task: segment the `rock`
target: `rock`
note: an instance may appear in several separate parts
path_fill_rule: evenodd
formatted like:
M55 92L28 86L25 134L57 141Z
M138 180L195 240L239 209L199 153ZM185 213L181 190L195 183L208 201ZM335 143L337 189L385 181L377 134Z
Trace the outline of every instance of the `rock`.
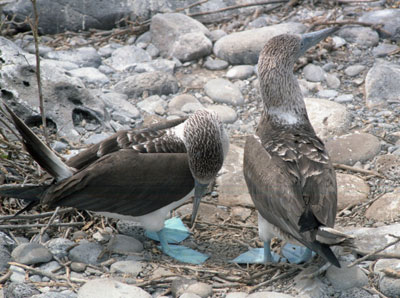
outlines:
M113 51L111 57L105 60L104 63L119 71L124 71L136 64L144 62L148 62L152 60L151 56L144 50L136 46L132 45L127 45L117 49Z
M220 172L222 174L217 178L217 182L219 186L219 194L218 201L220 205L225 206L235 206L254 207L245 182L243 174L243 157L244 149L230 143L229 151L225 159L224 164Z
M175 68L178 64L174 61L169 60L160 58L147 62L133 64L127 69L131 72L143 73L144 72L150 72L159 71L171 74L172 76L174 73Z
M338 79L336 75L330 74L326 74L325 80L326 79L327 86L330 88L336 89L340 87L340 80Z
M391 277L382 272L383 270L387 269L395 271L398 271L400 267L400 263L398 259L381 259L376 262L374 268L374 272L379 274L379 289L385 296L390 297L400 297L400 280L397 278Z
M338 93L336 90L320 90L317 95L317 96L321 98L325 98L332 99L336 97Z
M113 263L110 268L110 272L113 273L118 273L127 274L133 277L135 277L141 272L143 268L143 264L139 262L135 261L120 261Z
M343 103L348 103L353 102L354 98L355 97L351 94L344 94L337 96L334 100L336 101L334 102Z
M197 111L198 110L203 110L204 108L202 104L200 103L187 103L182 107L181 111L185 113L191 114Z
M68 256L68 249L70 249L75 243L72 241L68 239L64 238L55 238L46 242L46 247L50 250L51 254L60 259L64 258L64 257Z
M325 80L325 72L322 68L322 67L312 64L307 64L304 68L303 72L305 77L308 81L317 82L321 82Z
M163 14L158 14L153 17L151 22L150 29L153 44L160 50L161 55L168 57L175 57L183 62L197 59L205 56L211 53L212 47L211 41L205 36L209 34L208 29L199 22L183 14L177 13L167 13Z
M196 283L189 285L185 291L185 293L191 293L197 295L202 298L206 298L212 296L213 293L212 286L202 282L196 282Z
M60 60L74 63L81 67L92 67L97 68L101 63L101 56L97 52L95 48L91 47L81 47L74 49L70 50L54 51L50 52L45 55L46 58L51 59Z
M157 95L152 95L154 96L150 96L143 100L137 103L137 107L150 114L156 114L154 113L160 114L164 114L165 112L165 109L167 106L166 102L159 96ZM164 112L160 113L158 113L162 111L164 111Z
M391 192L385 194L374 202L367 210L365 214L366 218L371 219L382 222L387 221L391 221L396 218L400 217L400 187Z
M73 248L69 251L69 259L74 262L80 262L82 263L94 265L98 263L98 258L103 249L101 245L97 243L91 242L87 242L89 243L82 243L77 246Z
M228 34L224 31L225 30L218 29L210 31L209 36L212 42L215 42L221 38L227 35Z
M11 265L9 269L11 272L11 274L10 278L11 282L23 283L25 280L25 274L26 274L24 269L20 267L12 265Z
M51 291L46 293L31 296L31 298L76 298L77 296L75 293L71 291L68 291L58 292Z
M9 235L2 231L0 231L0 246L1 246L9 250L13 250L17 245L17 244Z
M238 206L235 206L231 208L231 212L232 216L235 220L239 220L243 222L247 222L246 221L251 215L251 209Z
M307 267L294 277L292 284L293 284L292 289L298 293L296 297L313 298L325 298L328 291L328 286L324 283L318 278L308 278L305 276L315 273L319 269L317 265L309 264L312 266Z
M359 203L362 203L368 200L369 188L368 184L362 179L356 176L347 174L340 173L336 173L337 182L338 190L338 203L337 207L339 211L351 205L355 205Z
M123 235L115 235L112 239L108 249L113 252L115 253L129 255L133 253L139 253L143 251L143 245L141 242L134 238L129 236Z
M132 13L138 14L138 5L126 0L121 1L117 0L104 1L98 3L92 2L88 3L77 0L66 1L60 0L42 0L37 2L37 8L40 13L38 28L41 34L55 34L70 31L76 32L85 31L91 28L93 29L110 30L115 28L115 24L125 17L131 17ZM27 18L33 15L31 3L24 1L16 1L4 7L3 12L11 18L15 18L14 21L22 23L17 27L23 30L30 30L28 23L22 24Z
M232 33L219 39L215 44L213 50L215 55L219 58L227 61L231 64L249 64L253 65L257 63L259 54L266 42L274 36L286 33L299 34L303 33L305 31L306 27L300 23L291 23L289 22L271 26L239 32Z
M4 246L0 246L0 273L3 272L8 269L9 265L9 264L7 263L12 261L11 255L8 249Z
M5 289L4 297L17 298L22 298L31 297L36 294L40 294L40 292L30 284L29 283L11 282Z
M201 298L200 296L192 293L183 293L183 294L178 297L180 298Z
M40 263L48 262L52 259L52 255L48 249L42 245L37 243L24 243L19 245L13 250L11 255L16 262L28 265Z
M87 282L79 289L77 298L83 298L104 297L104 294L107 293L107 297L113 297L136 298L151 298L152 296L140 288L132 285L128 285L111 279L95 279Z
M242 80L246 79L250 77L254 74L254 67L251 65L237 65L239 66L234 66L230 69L227 71L226 76L227 78L232 79L237 79Z
M391 53L400 49L400 47L394 44L381 43L373 49L372 52L375 57L384 57Z
M59 271L60 274L64 272L65 271L61 265L56 261L50 261L52 262L45 263L39 266L39 269L43 271L44 272L49 273L53 273L53 271Z
M388 235L391 234L400 236L400 224L398 223L396 224L386 225L376 228L367 228L363 227L351 228L345 228L344 232L350 235L355 237L354 242L355 247L366 254L383 247L389 243L396 240ZM400 244L398 243L395 245L391 246L383 251L382 253L400 253Z
M382 155L377 157L375 165L376 170L380 173L388 178L393 180L397 180L400 179L400 156L392 154L385 154L387 155Z
M101 98L104 102L107 107L115 111L124 112L125 116L126 114L130 117L134 119L138 119L140 117L140 113L138 109L132 104L127 100L128 96L124 94L113 92L109 92L111 93L102 93Z
M71 262L71 270L75 272L84 272L86 270L87 266L87 264L79 262Z
M200 104L200 102L193 96L189 94L181 94L176 96L168 103L168 107L170 111L178 111L182 109L182 107L189 103Z
M378 138L370 134L364 133L354 133L350 134L344 135L328 141L325 145L328 152L331 158L331 161L335 163L340 163L348 165L352 165L358 161L363 162L371 159L375 156L380 152L381 146L380 142Z
M391 102L398 102L400 95L400 86L398 83L400 80L400 68L397 64L385 62L380 60L377 60L372 68L368 72L366 77L365 84L366 103L369 108L386 105Z
M160 52L158 48L152 44L151 43L147 46L146 51L153 59L159 56Z
M226 69L229 65L229 63L227 61L219 59L213 59L209 57L208 57L206 61L203 66L207 69L212 70L219 70Z
M380 32L381 36L384 38L390 38L393 40L399 41L400 39L400 9L382 9L378 10L374 10L365 12L359 19L359 21L377 24L383 24L383 28L382 28L385 32ZM384 33L387 32L390 34L388 35Z
M377 45L379 41L379 37L376 31L368 27L354 26L348 26L341 28L336 34L343 38L347 41L347 42L356 44L362 48L368 48L373 47Z
M234 123L237 119L238 117L236 111L230 107L223 105L207 105L207 109L213 111L218 114L218 115L220 119L223 123Z
M315 98L305 98L305 102L307 110L308 115L312 125L317 134L321 139L325 141L329 138L335 135L345 133L350 126L351 120L350 122L351 116L345 106L328 100Z
M368 278L364 272L357 266L354 266L349 268L347 267L348 263L341 262L341 268L339 268L332 266L326 271L326 276L336 290L343 291L352 288L358 287L362 287L368 284Z
M99 85L103 85L109 82L109 80L107 76L102 73L97 69L92 67L81 67L83 68L78 68L70 71L70 74L75 77L77 77L81 79L85 82L87 83Z
M287 294L275 292L267 291L260 291L262 292L257 292L249 295L245 298L292 298L293 296Z
M353 288L343 291L341 291L339 298L377 298L376 295L373 295L371 294L367 291L361 288Z
M353 66L348 66L344 71L347 76L353 77L358 75L363 71L364 71L366 67L363 65L351 65Z
M333 36L332 38L334 45L335 48L337 49L343 46L347 43L346 40L338 36Z
M114 42L112 42L103 46L98 49L98 53L101 57L105 58L109 58L115 50L122 47L123 46L119 44Z
M199 282L182 277L177 279L173 280L171 286L171 291L174 297L179 297L184 293L190 293L195 294L203 298L205 298L211 296L213 292L212 293L212 288L210 285L200 282Z
M218 222L219 219L225 219L229 216L228 212L214 205L212 205L205 203L201 203L199 207L198 216L196 217L200 220L207 222ZM180 217L189 216L191 215L192 211L192 205L190 204L186 204L176 209L175 211Z
M114 90L118 92L123 93L129 96L134 98L139 97L145 92L150 95L175 94L178 90L178 84L176 79L172 75L158 71L147 73L143 73L128 77L114 86Z
M247 298L248 296L248 294L244 292L231 292L226 294L225 298Z
M244 99L238 87L227 80L218 78L216 79L212 79L208 81L204 87L205 92L210 98L216 102L220 103L224 103L236 106L244 104Z
M112 135L111 133L107 132L101 132L103 133L98 133L90 135L88 138L84 139L83 143L87 145L96 144L104 140Z

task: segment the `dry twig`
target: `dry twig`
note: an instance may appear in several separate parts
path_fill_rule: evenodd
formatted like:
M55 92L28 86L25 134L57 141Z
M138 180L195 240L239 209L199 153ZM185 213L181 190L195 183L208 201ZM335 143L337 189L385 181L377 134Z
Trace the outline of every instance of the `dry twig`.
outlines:
M17 229L23 229L40 228L45 227L48 225L46 224L26 224L24 225L0 225L0 230ZM81 222L72 222L70 223L53 223L49 226L52 227L61 227L82 226L85 224Z
M364 174L371 175L384 179L387 179L384 176L374 171L368 170L363 169L350 166L343 164L333 163L334 168L346 170L360 173Z

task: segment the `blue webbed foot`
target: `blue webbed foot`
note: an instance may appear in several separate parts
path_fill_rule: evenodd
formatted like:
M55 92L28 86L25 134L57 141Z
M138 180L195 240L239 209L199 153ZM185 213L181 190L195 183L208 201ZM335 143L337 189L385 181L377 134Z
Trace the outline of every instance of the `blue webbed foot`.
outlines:
M176 245L169 245L165 247L163 246L159 247L164 253L177 260L184 263L196 264L196 265L204 263L208 258L208 256L206 255L184 246Z
M164 228L162 229L164 236L165 240L169 243L177 244L189 237L190 233L190 231L186 228L181 219L177 217L174 217L169 219L164 222ZM151 239L156 241L160 241L158 234L159 232L146 231L145 236Z
M286 262L287 260L279 255L273 252L271 252L270 245L270 241L264 243L264 248L256 248L252 249L247 252L240 255L231 262L233 262L241 264L260 264L273 263Z
M315 256L315 253L313 252L308 248L301 246L295 245L288 243L282 248L282 255L287 258L290 263L298 264L303 263L311 259L314 254Z

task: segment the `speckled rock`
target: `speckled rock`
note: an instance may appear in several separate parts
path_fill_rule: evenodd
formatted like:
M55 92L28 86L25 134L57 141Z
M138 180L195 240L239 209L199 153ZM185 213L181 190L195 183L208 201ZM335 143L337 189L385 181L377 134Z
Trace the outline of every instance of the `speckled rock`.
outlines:
M36 294L40 294L39 290L38 290L32 285L28 283L13 282L9 284L8 285L5 289L4 297L9 298L7 297L14 298L22 298L31 297Z
M15 261L24 264L28 265L47 262L51 260L53 256L47 248L40 244L36 243L24 243L19 245L13 250L11 255Z
M335 135L342 134L346 132L350 126L351 121L351 116L346 107L338 103L333 102L328 100L316 98L305 98L305 102L307 110L308 115L310 119L312 125L318 136L325 141Z
M379 139L373 135L365 133L354 133L341 136L327 142L326 143L326 148L331 158L332 162L336 163L340 163L348 165L352 165L358 161L363 162L371 159L375 156L380 152L381 146Z
M390 179L395 180L400 179L400 156L392 154L385 154L387 155L382 155L377 157L375 164L375 167L377 171L386 177Z
M383 30L389 33L389 35L383 32L381 33L382 37L387 38L389 37L393 40L400 40L400 9L385 9L369 11L364 13L359 19L362 22L372 23L379 24L383 24Z
M97 52L95 48L91 47L82 47L74 49L64 51L54 51L48 52L45 56L46 58L70 62L77 64L80 67L93 67L97 68L101 63L101 56Z
M368 200L369 188L368 184L362 179L356 176L347 174L340 173L336 173L337 182L338 190L338 203L337 207L339 211L349 206L364 202Z
M200 104L200 103L193 95L187 94L180 94L176 96L172 98L172 99L168 104L168 109L171 111L181 110L184 105L190 103Z
M145 291L138 287L119 282L115 280L109 279L96 279L90 281L86 283L79 289L77 298L83 298L104 297L106 292L107 297L111 297L138 298L151 298L152 296Z
M374 272L379 275L379 287L381 292L386 296L391 298L400 297L400 279L388 276L382 271L387 270L393 270L398 272L400 269L400 261L397 259L381 259L376 262L374 268Z
M171 285L171 291L174 296L175 297L179 297L184 293L190 293L195 294L203 298L204 298L208 297L212 295L212 287L205 283L181 277L183 278L174 279Z
M123 71L129 69L133 65L137 63L146 62L151 61L151 56L144 50L136 46L132 45L127 45L122 47L121 47L112 52L111 57L105 60L104 63L119 71Z
M167 106L167 104L161 97L157 95L153 95L148 97L141 101L137 103L137 107L146 112L150 114L158 114L163 115Z
M356 287L360 287L364 286L368 284L368 277L358 266L354 266L349 268L347 267L348 263L341 262L341 267L343 268L339 268L332 266L327 270L326 275L328 279L332 284L335 289L341 291Z
M143 268L143 264L139 262L135 261L131 261L127 260L129 261L119 261L112 264L110 268L110 272L113 273L118 273L127 274L133 277L135 277L141 272Z
M363 65L362 65L356 64L358 65L352 65L347 67L344 71L347 76L353 77L359 75L360 73L366 69L367 68Z
M303 72L305 77L308 81L315 82L321 82L325 80L325 72L322 68L322 67L312 64L308 64L304 67Z
M398 188L391 192L387 193L375 201L367 210L365 214L367 218L382 222L387 221L391 221L396 218L400 217L400 189Z
M234 123L237 119L238 118L237 114L235 110L228 106L222 105L208 105L205 107L209 110L216 112L223 123Z
M325 80L326 79L327 86L330 88L336 89L340 87L340 83L341 83L339 79L336 75L332 74L326 74Z
M81 67L83 68L79 68L72 70L68 72L73 76L77 77L81 79L85 82L87 83L99 85L103 85L109 82L109 80L107 76L99 71L98 69L91 67Z
M400 86L398 82L400 81L400 66L394 63L385 62L381 60L377 60L372 68L368 71L365 82L366 100L367 106L371 108L373 107L386 105L391 102L398 102L398 98L400 97Z
M220 103L224 103L236 106L244 104L244 99L238 87L227 80L218 78L219 79L212 79L208 81L204 87L205 92L210 98L216 102Z
M64 238L56 238L50 240L45 244L46 246L53 255L61 259L62 258L68 255L68 249L72 247L75 243L72 241L68 239Z
M261 291L249 295L245 298L291 298L294 296L287 294L281 293L269 291Z

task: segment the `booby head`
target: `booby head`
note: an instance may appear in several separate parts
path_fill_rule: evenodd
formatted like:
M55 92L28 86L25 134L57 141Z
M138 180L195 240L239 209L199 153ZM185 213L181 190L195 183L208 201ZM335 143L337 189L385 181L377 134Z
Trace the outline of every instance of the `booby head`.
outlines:
M284 34L273 37L266 43L260 54L258 64L258 70L261 94L266 114L270 116L273 121L285 125L296 125L308 122L307 115L301 91L298 82L293 73L294 65L298 58L306 52L311 47L331 34L338 30L338 26L308 33L302 35L290 34Z
M192 226L195 219L201 198L205 192L210 182L212 182L221 168L229 147L229 139L221 121L215 112L204 110L198 110L183 123L183 127L178 129L183 129L180 136L185 144L188 156L189 166L195 181L195 199L192 216Z

